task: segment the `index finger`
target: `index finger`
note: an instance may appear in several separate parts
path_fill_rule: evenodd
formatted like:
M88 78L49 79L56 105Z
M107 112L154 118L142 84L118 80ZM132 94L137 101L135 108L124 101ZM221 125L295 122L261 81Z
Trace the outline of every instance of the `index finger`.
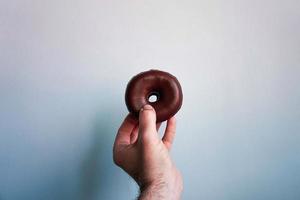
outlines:
M130 136L136 126L137 126L138 122L138 121L132 114L128 114L121 125L119 129L115 140L115 144L130 144Z

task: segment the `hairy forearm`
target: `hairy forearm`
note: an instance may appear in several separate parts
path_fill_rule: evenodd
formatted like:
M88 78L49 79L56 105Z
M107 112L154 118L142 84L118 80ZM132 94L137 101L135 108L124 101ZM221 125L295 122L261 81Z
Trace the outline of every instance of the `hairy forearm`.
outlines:
M138 196L138 200L179 200L180 198L181 193L182 189L182 185L178 184L177 184L173 186L172 187L164 182L160 182L151 185L147 187L141 188L141 192L139 198Z
M141 192L139 198L138 196L138 200L151 200L162 199L166 199L166 193L164 187L165 189L165 183L157 183L150 186L140 188Z

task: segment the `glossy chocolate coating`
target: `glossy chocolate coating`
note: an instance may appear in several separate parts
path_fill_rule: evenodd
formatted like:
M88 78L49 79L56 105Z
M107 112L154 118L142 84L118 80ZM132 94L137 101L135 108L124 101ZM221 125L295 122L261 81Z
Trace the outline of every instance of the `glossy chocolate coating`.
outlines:
M178 112L181 107L183 99L182 90L179 82L176 77L166 72L158 70L151 70L142 72L133 77L129 82L127 86L125 96L125 100L128 110L138 118L139 111L144 105L149 104L155 108L156 114L157 122L161 122L166 120L170 118ZM157 101L153 102L149 102L149 97L153 94L157 96Z

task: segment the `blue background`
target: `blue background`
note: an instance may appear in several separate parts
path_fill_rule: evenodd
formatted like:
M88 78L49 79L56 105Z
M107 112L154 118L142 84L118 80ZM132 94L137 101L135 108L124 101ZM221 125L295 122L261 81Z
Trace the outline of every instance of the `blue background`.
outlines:
M169 71L177 76L182 85L184 94L184 104L177 116L178 130L172 153L173 159L184 176L184 188L183 199L190 200L204 199L209 200L300 200L300 194L300 54L300 2L295 0L280 1L276 0L181 1L95 0L54 0L48 1L26 0L0 0L0 194L0 200L33 199L53 200L78 199L134 199L137 195L138 188L128 176L112 163L112 146L117 129L127 112L124 100L124 94L127 82L134 74L153 68Z

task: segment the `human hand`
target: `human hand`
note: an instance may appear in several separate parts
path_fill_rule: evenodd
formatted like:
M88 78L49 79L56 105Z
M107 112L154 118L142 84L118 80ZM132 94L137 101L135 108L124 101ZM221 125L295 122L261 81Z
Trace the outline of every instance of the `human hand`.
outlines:
M140 188L141 192L139 199L143 200L148 199L169 199L174 200L179 199L183 188L182 178L180 173L177 169L172 161L169 153L175 136L176 128L176 122L175 117L170 118L167 122L166 130L162 139L160 139L157 130L159 129L160 123L156 125L156 114L154 109L149 105L145 105L141 110L139 114L139 120L136 120L130 113L125 119L118 131L115 141L113 151L113 157L115 164L122 168L126 172L136 181Z

